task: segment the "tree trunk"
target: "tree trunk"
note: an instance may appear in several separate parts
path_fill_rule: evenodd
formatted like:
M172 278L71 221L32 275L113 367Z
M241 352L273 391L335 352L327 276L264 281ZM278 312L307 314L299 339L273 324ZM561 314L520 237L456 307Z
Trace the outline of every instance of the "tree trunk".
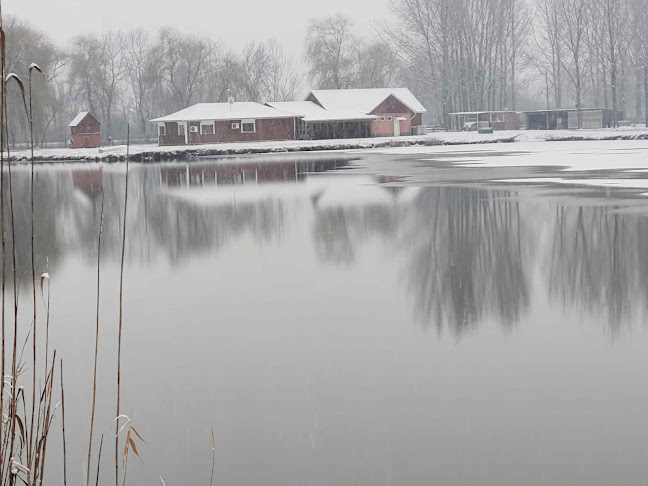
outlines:
M618 128L618 104L617 79L617 69L615 64L613 61L610 74L611 86L612 101L613 119L613 126Z
M603 64L602 68L603 88L603 92L604 108L607 109L609 108L609 102L607 84L607 69L605 63L601 63Z
M576 55L574 61L575 59L576 79L576 103L578 123L578 128L581 129L582 127L582 94L581 77L581 73L579 61L579 56Z
M641 81L641 76L638 71L635 77L635 115L634 119L635 123L639 123L642 117L643 108L642 101L642 96Z
M644 68L644 96L645 110L644 108L645 122L647 128L648 126L648 66L647 66L645 67Z

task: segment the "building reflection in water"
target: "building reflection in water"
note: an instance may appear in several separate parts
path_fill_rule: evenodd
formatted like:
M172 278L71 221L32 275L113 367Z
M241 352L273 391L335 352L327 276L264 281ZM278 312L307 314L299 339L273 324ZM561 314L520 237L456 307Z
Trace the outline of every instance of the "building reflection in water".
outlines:
M345 174L352 158L332 159L319 157L256 162L225 161L169 165L134 165L130 180L127 257L130 264L155 266L164 260L176 265L202 254L214 254L246 238L258 244L261 252L268 242L296 238L296 244L306 256L310 247L319 262L359 271L356 264L362 254L385 255L374 264L398 268L399 286L409 295L416 318L424 328L460 337L476 329L482 322L496 322L506 330L513 329L534 302L544 301L605 320L614 335L648 311L648 254L642 242L648 237L648 219L596 206L562 206L550 201L524 200L507 191L449 187L409 187L393 177ZM66 255L77 255L90 264L95 261L102 193L104 200L104 229L102 257L113 264L119 261L124 177L120 166L42 168L36 172L36 272L53 271ZM29 171L17 169L14 173L17 275L29 274ZM178 197L175 192L225 189L242 185L260 197L233 202L225 198L209 205L198 199ZM287 190L269 195L254 187L281 187Z
M353 158L345 158L341 159L287 160L256 162L225 161L200 163L196 162L179 166L165 167L160 167L160 181L162 185L168 187L259 184L281 182L298 182L305 179L311 173L318 173L346 167Z

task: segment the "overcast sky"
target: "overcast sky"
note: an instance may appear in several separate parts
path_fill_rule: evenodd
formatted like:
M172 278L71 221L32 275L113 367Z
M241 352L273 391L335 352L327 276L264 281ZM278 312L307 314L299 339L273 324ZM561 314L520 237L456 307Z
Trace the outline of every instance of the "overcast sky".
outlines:
M79 34L117 28L126 29L137 26L155 29L169 24L184 31L205 35L221 40L233 48L239 49L249 40L263 40L274 37L282 43L290 55L301 57L306 24L309 18L340 12L351 16L359 34L370 34L372 21L388 14L387 0L154 0L10 0L3 0L3 9L5 13L18 15L49 34L54 41L62 43Z

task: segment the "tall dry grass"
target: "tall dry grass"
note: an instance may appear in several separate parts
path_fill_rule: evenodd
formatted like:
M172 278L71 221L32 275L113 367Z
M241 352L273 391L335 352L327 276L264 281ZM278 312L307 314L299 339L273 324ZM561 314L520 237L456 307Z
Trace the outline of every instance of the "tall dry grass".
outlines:
M35 169L33 118L34 109L33 74L46 75L37 64L28 66L28 79L27 90L22 79L14 73L7 73L6 64L7 40L2 18L2 4L0 0L0 248L2 261L0 318L1 324L1 369L3 385L0 395L0 486L13 486L20 483L30 486L42 486L45 479L48 440L59 408L61 417L63 463L63 484L67 486L67 440L65 426L65 401L62 358L58 369L56 365L57 350L49 351L50 309L50 275L44 272L40 279L40 290L45 312L44 350L37 346L43 332L39 325L35 248ZM32 323L19 321L19 277L17 273L15 200L11 154L9 148L9 126L16 121L9 118L8 107L9 86L15 86L24 107L30 138L30 191L29 196ZM131 452L139 457L136 440L144 442L128 417L126 423L120 426L121 390L121 364L123 317L124 267L127 237L126 232L130 146L130 129L127 150L119 294L119 320L118 333L115 449L116 485L125 484L128 459ZM102 196L101 215L97 247L97 297L92 395L92 406L88 439L86 486L90 486L90 473L93 462L94 431L96 418L98 353L100 348L101 242L103 227L104 205ZM13 311L7 315L7 269L9 263L12 270ZM98 485L104 436L102 434L96 464L96 484ZM119 473L120 434L124 430L125 434L122 458L123 473ZM31 359L28 367L22 356L31 340ZM19 347L19 335L26 335L25 342ZM59 372L60 390L54 385ZM12 245L7 241L9 231ZM60 393L60 402L54 400Z

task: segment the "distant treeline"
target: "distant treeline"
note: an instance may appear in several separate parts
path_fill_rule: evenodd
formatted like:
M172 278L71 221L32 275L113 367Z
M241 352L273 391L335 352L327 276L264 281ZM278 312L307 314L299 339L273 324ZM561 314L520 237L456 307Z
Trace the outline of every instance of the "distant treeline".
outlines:
M34 121L37 142L63 142L69 137L67 125L78 111L90 110L101 120L103 138L124 139L128 122L134 139L147 140L155 137L155 129L147 120L199 102L222 102L230 99L265 102L298 99L309 88L330 88L408 86L429 109L428 124L447 124L447 113L457 111L594 107L616 108L635 122L648 118L648 12L645 0L395 0L390 17L375 23L373 35L363 38L357 35L350 19L340 14L310 20L304 44L305 73L300 73L295 62L275 40L249 42L240 53L213 39L180 33L177 29L112 31L78 37L65 46L55 46L44 32L15 17L6 21L8 69L24 77L31 62L37 62L46 73L46 84L41 77L33 80L35 114ZM26 139L26 121L18 96L10 96L10 140L17 143Z

